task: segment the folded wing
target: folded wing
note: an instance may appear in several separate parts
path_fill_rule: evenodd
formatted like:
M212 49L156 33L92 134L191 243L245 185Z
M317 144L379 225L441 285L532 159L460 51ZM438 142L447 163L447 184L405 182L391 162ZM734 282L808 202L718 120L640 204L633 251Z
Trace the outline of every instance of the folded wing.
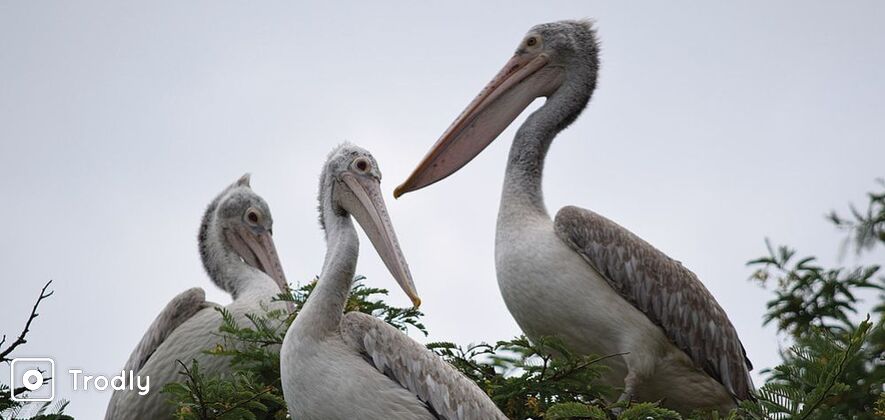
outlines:
M201 310L214 304L206 302L204 289L198 288L191 288L173 298L160 313L152 323L124 366L124 370L138 372L156 350L175 329Z
M381 320L366 314L355 312L346 313L341 324L341 333L345 341L367 357L380 372L388 376L417 396L442 418L450 420L491 419L507 419L504 415L478 386L455 369L448 363L429 350L400 331Z
M622 297L646 315L652 322L661 327L667 337L690 357L696 365L722 384L737 400L752 399L753 386L749 373L752 366L733 326L724 311L694 273L621 226L594 212L568 205L558 212L555 219L555 233L576 252L582 256Z

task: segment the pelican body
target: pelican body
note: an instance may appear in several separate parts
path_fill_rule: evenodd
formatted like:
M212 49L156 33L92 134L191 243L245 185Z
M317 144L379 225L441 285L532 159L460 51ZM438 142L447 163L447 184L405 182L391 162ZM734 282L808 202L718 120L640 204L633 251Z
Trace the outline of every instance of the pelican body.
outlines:
M360 224L391 273L416 306L420 304L408 267L399 246L380 191L380 174L377 163L369 153L353 145L345 144L332 151L322 171L319 197L320 221L326 236L327 250L322 272L315 289L287 332L280 355L283 391L292 418L301 420L370 419L507 419L476 385L422 345L380 319L358 312L343 313L356 268L359 246L357 234L351 216Z
M238 322L246 322L246 314L258 313L284 303L270 301L281 293L289 291L271 236L273 220L267 203L250 189L249 175L245 175L214 198L203 216L198 238L199 248L203 264L211 280L218 286L232 295L233 301L224 308L233 315ZM203 353L219 341L218 332L223 320L215 308L221 305L206 301L204 289L192 288L173 298L150 326L124 366L124 372L150 378L151 390L145 395L139 395L138 391L118 390L113 393L105 416L105 420L160 419L173 419L174 408L160 391L165 384L182 380L180 361L189 366L192 360L198 360L201 371L212 375L229 371L229 359Z
M623 389L620 400L661 401L663 405L686 413L698 409L730 410L740 400L752 398L751 366L735 330L721 306L691 271L616 223L589 210L567 205L551 219L543 200L542 179L545 157L555 136L578 118L596 87L599 48L593 27L588 21L563 21L534 26L522 41L511 59L446 131L405 182L395 190L395 197L428 186L454 173L480 153L537 97L546 97L546 103L530 115L517 132L509 154L496 229L495 263L500 291L511 314L528 337L557 336L578 354L621 355L608 360L610 370L604 379L609 385Z

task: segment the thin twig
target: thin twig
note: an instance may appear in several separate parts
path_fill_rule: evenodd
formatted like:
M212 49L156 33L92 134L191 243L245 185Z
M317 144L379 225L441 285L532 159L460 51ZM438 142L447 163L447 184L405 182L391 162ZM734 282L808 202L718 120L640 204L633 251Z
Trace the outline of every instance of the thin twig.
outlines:
M179 358L175 361L185 370L179 373L185 375L191 386L191 392L200 407L201 419L209 419L208 412L208 408L203 399L201 384L197 382L197 379L183 362Z
M575 372L579 371L599 362L607 359L626 355L630 352L624 352L622 353L616 353L604 356L601 356L590 360L582 364L578 364L572 369L564 373L562 372L557 372L552 375L548 380L555 381L561 379L570 375Z
M253 401L257 400L263 396L270 393L272 391L269 389L265 389L265 390L254 395L253 396L242 401L219 413L217 417L222 417L226 414L234 410L244 406L249 403Z
M27 342L26 335L29 331L30 326L32 322L39 314L36 312L41 301L51 296L55 291L46 292L47 289L52 282L51 280L45 284L42 289L40 295L34 305L23 330L17 338L7 349L0 352L0 362L7 362L11 360L7 356L9 355L19 346ZM4 334L3 339L0 343L1 344L5 342L6 337Z

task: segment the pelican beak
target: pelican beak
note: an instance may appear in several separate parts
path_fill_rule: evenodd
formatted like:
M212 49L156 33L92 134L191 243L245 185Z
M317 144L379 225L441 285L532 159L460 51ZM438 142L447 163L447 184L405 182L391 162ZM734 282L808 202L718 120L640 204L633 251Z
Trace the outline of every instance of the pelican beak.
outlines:
M380 187L380 183L377 179L344 173L341 178L358 201L346 209L354 217L366 233L381 258L390 272L416 308L420 306L421 301L417 294L408 266L399 245L383 199Z
M535 99L541 96L549 96L562 83L563 73L559 67L547 66L549 59L545 53L535 54L517 52L441 136L405 182L398 186L394 192L394 198L432 184L445 178L460 169L480 153Z
M264 231L257 233L245 226L239 226L235 229L236 237L229 241L246 263L260 270L273 279L283 293L289 293L289 287L278 256L272 236L271 231Z

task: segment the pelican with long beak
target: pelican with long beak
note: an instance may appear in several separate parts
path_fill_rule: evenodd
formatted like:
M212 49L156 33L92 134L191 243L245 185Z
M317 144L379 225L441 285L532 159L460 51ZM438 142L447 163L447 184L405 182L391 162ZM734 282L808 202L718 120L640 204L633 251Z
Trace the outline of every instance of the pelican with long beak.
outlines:
M578 354L621 355L610 360L606 383L622 389L621 400L656 401L685 413L697 409L730 410L739 400L752 399L751 364L729 318L711 294L691 271L615 222L589 210L567 205L552 220L545 207L542 191L542 174L547 150L558 133L575 121L587 104L596 86L599 48L594 28L588 21L563 21L535 26L523 38L511 59L444 133L405 182L395 190L395 197L425 187L450 176L479 154L534 100L544 96L547 102L529 116L517 132L510 151L497 221L495 257L498 284L509 311L528 337L557 336Z
M234 300L224 308L240 323L247 322L246 314L261 313L270 308L288 308L283 302L272 301L281 293L288 293L288 286L272 238L273 220L267 203L251 189L248 173L221 192L206 209L199 231L198 240L200 255L205 269L213 283L230 294ZM181 380L179 360L189 366L192 360L197 360L203 373L210 375L221 375L229 371L229 358L205 354L219 342L218 332L223 319L215 309L221 305L206 301L204 289L195 287L180 294L171 300L152 323L124 366L124 374L149 379L150 391L145 395L140 395L139 390L117 390L112 395L105 415L106 420L155 419L173 419L174 408L161 391L165 384Z
M315 288L286 334L281 351L281 372L284 395L292 418L301 420L370 419L507 419L481 389L439 357L392 326L373 316L357 312L343 313L354 277L359 249L358 236L351 217L361 226L393 277L417 308L420 303L407 263L399 246L380 189L381 175L376 161L367 151L348 143L333 150L322 170L319 197L320 223L326 235L327 250L322 272Z

